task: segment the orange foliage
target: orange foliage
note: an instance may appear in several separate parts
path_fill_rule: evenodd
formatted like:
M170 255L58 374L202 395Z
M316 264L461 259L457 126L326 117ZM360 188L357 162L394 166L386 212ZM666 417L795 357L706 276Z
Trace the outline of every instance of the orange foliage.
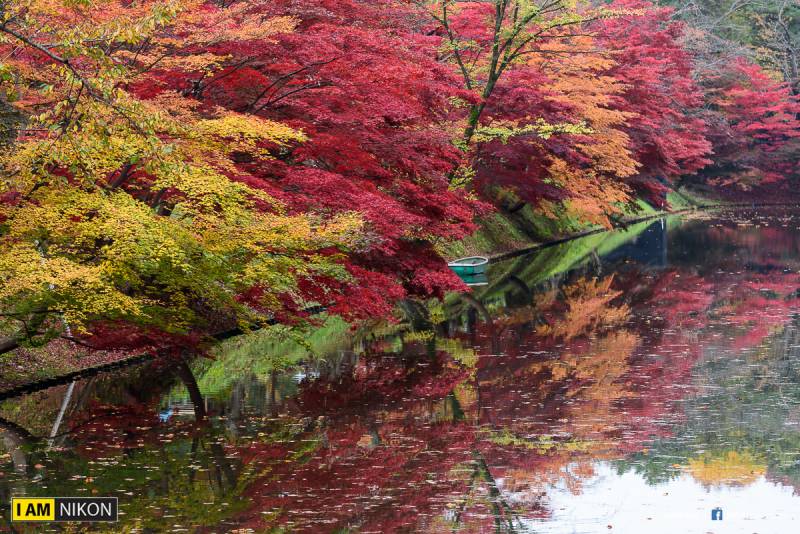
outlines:
M610 289L615 276L611 275L601 280L595 279L582 279L574 284L563 289L567 310L562 319L554 324L540 327L537 333L541 335L562 338L566 341L582 335L586 335L596 332L599 328L620 325L628 319L630 312L629 308L625 303L618 306L611 305L612 301L623 293L619 291Z
M613 99L624 91L625 86L611 76L604 74L614 63L605 52L593 51L594 41L589 37L574 37L571 43L579 53L559 56L557 61L544 60L549 56L534 56L533 62L553 81L544 87L553 93L549 99L572 107L577 120L583 120L592 130L591 141L579 143L575 146L593 161L592 168L602 175L624 178L634 175L640 166L629 149L630 138L623 128L637 114L611 108ZM542 47L544 52L551 48L563 48L564 43L547 43Z

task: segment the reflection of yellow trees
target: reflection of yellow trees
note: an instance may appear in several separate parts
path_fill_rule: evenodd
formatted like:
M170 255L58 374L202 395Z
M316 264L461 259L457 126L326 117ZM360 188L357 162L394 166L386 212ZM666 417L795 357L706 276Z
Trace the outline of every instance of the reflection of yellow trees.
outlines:
M548 335L569 341L581 336L588 336L588 346L575 342L567 345L558 359L539 363L548 367L553 381L566 389L566 395L579 402L572 404L567 419L573 430L582 433L593 433L606 427L612 412L612 402L628 395L621 379L628 369L628 360L638 344L638 336L627 330L614 330L601 335L608 327L620 326L628 320L630 309L626 304L613 305L612 301L622 293L611 289L613 275L603 279L583 279L564 289L567 309L562 318L540 329L540 334Z
M705 454L689 460L686 469L689 474L699 482L705 485L749 485L765 474L767 466L763 463L763 459L746 450L742 452L730 451L717 455Z
M436 338L436 349L445 352L451 356L454 360L459 362L470 369L474 369L478 361L478 355L474 348L465 346L461 339L454 338Z
M482 387L502 387L509 379L516 380L526 376L537 383L535 395L541 403L553 395L563 394L572 400L565 407L564 418L571 431L581 432L585 436L613 425L612 403L616 400L629 396L623 378L629 367L628 362L639 342L637 334L620 327L629 319L630 309L626 304L612 304L622 292L611 289L613 275L600 280L584 278L562 290L566 306L563 312L550 319L550 323L537 331L538 336L561 339L566 343L558 356L546 360L532 359L521 372L516 373L512 378L505 374L481 382Z
M595 332L602 327L608 327L622 324L629 318L630 308L625 304L614 306L610 302L621 295L621 291L610 289L614 278L613 274L601 280L585 278L563 289L567 310L562 319L554 324L540 327L537 333L544 336L551 336L569 340L579 336Z
M453 390L453 394L461 410L475 419L476 415L478 399L478 391L474 384L466 381L457 385Z
M533 295L530 305L499 310L493 315L493 325L500 331L519 325L529 323L538 319L541 315L543 310L546 310L553 306L558 296L558 290L550 290Z
M423 330L421 331L411 331L403 333L402 336L403 341L407 343L420 342L427 342L435 338L435 332L428 330Z
M591 444L586 442L572 440L568 441L557 441L552 436L546 435L528 439L516 436L507 430L493 434L489 437L489 441L499 445L520 447L541 453L556 452L573 452L586 451L590 449Z
M623 292L612 289L613 275L605 278L584 278L562 289L535 296L530 305L491 315L493 328L501 333L508 327L545 319L549 324L537 329L535 338L521 342L522 350L544 349L502 360L503 366L481 360L481 353L462 340L435 338L435 349L451 355L454 364L473 370L468 378L457 385L447 399L428 407L432 421L460 420L477 426L477 449L473 452L485 459L487 474L496 479L496 488L481 478L478 463L460 471L468 490L448 504L451 521L470 523L461 513L469 510L478 515L491 514L486 492L498 492L489 502L507 499L515 505L535 509L540 505L547 485L561 483L577 494L583 482L594 475L593 461L614 457L621 422L614 402L630 396L624 377L629 369L629 360L639 343L637 335L624 327L630 316L630 308L618 299ZM515 393L524 383L526 392L521 396ZM504 451L514 450L511 463ZM404 407L402 417L409 416L409 407ZM365 447L369 440L364 436L361 442Z

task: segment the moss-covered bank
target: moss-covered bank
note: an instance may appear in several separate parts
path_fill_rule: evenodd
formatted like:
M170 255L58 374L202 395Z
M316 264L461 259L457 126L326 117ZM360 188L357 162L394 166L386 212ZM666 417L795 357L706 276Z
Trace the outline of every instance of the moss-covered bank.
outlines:
M513 213L509 213L499 210L479 220L479 230L463 240L445 245L441 247L442 254L449 259L473 255L492 256L530 247L589 231L600 227L586 223L566 215L555 219L536 212L529 204ZM667 199L669 210L658 210L643 199L637 199L635 203L624 207L624 217L617 221L617 225L625 225L638 219L659 214L723 204L720 200L711 198L694 191L681 189L668 192Z

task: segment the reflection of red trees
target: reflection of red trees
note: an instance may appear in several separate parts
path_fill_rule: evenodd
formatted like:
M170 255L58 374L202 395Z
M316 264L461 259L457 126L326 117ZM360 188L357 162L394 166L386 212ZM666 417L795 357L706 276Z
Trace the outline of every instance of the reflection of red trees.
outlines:
M666 437L683 416L678 402L692 392L692 369L707 351L740 351L761 343L767 334L781 327L798 305L799 274L777 269L780 247L795 248L795 239L778 230L770 243L758 246L747 230L732 238L724 227L705 232L705 239L721 239L729 248L703 266L708 271L677 266L661 270L622 269L612 278L576 281L530 306L496 312L492 324L479 322L472 334L459 334L447 344L455 357L458 347L477 351L477 360L463 356L457 361L435 341L406 342L401 354L393 354L384 338L368 344L367 354L340 375L302 383L299 394L285 403L278 427L293 427L291 438L272 433L251 443L227 445L227 453L243 463L241 487L249 507L232 518L229 524L260 530L283 525L295 531L317 532L348 528L366 531L445 531L456 516L467 531L482 532L511 517L545 518L549 513L547 486L559 481L578 494L598 459L617 459L648 447L653 437ZM154 411L121 408L115 419L98 420L77 438L93 453L104 450L99 436L111 447L134 447L144 439L140 427L153 426ZM100 405L88 413L101 413Z
M321 380L305 384L296 402L304 416L312 415L318 424L300 439L319 440L318 447L300 462L286 461L292 450L292 445L255 443L241 451L243 460L250 468L267 469L246 489L245 496L254 504L236 520L246 527L259 529L279 524L292 526L292 530L314 532L356 526L360 529L389 532L415 527L420 518L440 513L450 494L463 492L463 481L449 477L451 469L470 460L470 444L474 442L474 429L465 423L453 421L451 416L442 415L445 421L437 422L449 401L443 399L457 384L465 379L468 370L456 364L441 352L409 362L386 356L366 357L348 374L333 381ZM276 519L264 514L271 511L277 514Z
M160 432L158 415L152 407L138 403L119 405L112 405L92 402L70 423L75 430L70 437L75 443L75 450L81 455L88 458L96 458L119 454L124 451L137 449L146 444L158 444Z
M653 438L667 436L683 416L677 402L691 392L691 372L705 346L735 351L759 343L767 333L782 325L795 306L800 276L778 272L760 273L738 267L703 276L682 268L645 272L630 269L616 274L614 280L584 281L535 307L505 311L491 324L478 322L475 334L461 334L458 341L477 350L479 357L472 372L439 350L430 358L418 343L407 361L387 355L365 359L343 378L306 384L298 400L299 413L312 421L325 414L325 426L307 434L322 443L309 459L288 463L289 451L274 445L250 451L248 461L271 466L269 471L246 490L254 505L237 520L252 529L284 524L308 531L350 527L387 532L409 530L437 532L451 527L443 518L457 516L466 530L480 531L510 517L548 517L547 486L560 481L578 494L598 459L615 459L646 448ZM754 263L771 264L769 250L751 256ZM548 327L533 328L537 317L545 318ZM484 465L486 477L476 476L476 465ZM581 316L580 310L591 310L592 317Z
M503 408L485 410L479 420L499 428L509 429L522 436L561 434L596 442L605 441L616 455L639 450L653 437L666 435L682 415L675 402L687 396L691 370L701 355L700 346L717 345L736 351L758 344L772 331L786 322L797 303L798 276L791 273L758 274L739 268L705 277L679 269L650 273L629 272L617 275L613 288L625 296L616 303L629 302L633 312L629 328L642 341L624 357L625 368L618 381L603 385L594 395L587 394L591 387L585 376L563 375L565 354L602 361L602 353L597 342L604 334L596 333L559 344L552 339L534 335L520 336L507 316L489 331L486 325L480 326L482 340L494 334L504 357L479 360L479 377L482 401L485 406ZM497 464L522 467L536 456L523 453L516 446ZM562 304L535 311L551 321L558 320L558 310L566 307ZM761 255L753 255L755 262L771 257L771 251L764 251L762 243ZM570 454L563 459L562 466L582 455ZM517 315L518 324L531 320L531 316ZM602 456L602 450L592 449L592 457ZM569 392L582 389L582 394L572 398ZM497 335L497 325L510 330ZM601 410L603 400L610 403ZM593 435L593 426L600 431ZM781 246L777 239L775 249Z
M68 410L61 429L78 454L87 458L96 458L120 454L139 449L144 446L159 447L199 430L194 416L166 425L159 420L159 401L163 388L170 385L176 369L189 369L182 361L168 358L151 362L147 368L151 375L134 371L134 376L128 378L132 382L107 380L88 385L88 391L78 390L72 400L82 408L74 413ZM80 398L89 392L94 396L84 403Z
M324 430L328 445L321 447L302 465L283 462L271 463L269 473L252 483L244 495L254 506L239 518L244 527L262 529L271 524L291 525L293 531L312 532L333 531L339 528L356 527L360 530L390 532L414 527L420 519L440 512L449 494L460 492L463 481L448 476L451 469L470 460L469 444L473 441L473 430L463 423L419 424L412 418L405 423L385 423L377 434L378 445L366 445L361 438L370 430L356 421L337 423L336 429ZM262 460L259 445L254 445L248 453ZM278 512L278 518L273 523L263 513ZM266 457L275 457L275 452L267 452Z
M337 413L342 410L351 411L359 406L370 406L376 403L415 404L423 400L441 399L466 377L468 370L452 361L449 356L441 352L437 352L430 358L424 356L413 360L402 360L388 355L384 356L362 358L351 373L337 378L336 382L320 380L306 384L300 396L297 400L305 412L311 412L316 414Z
M635 393L619 404L631 419L631 428L638 439L626 439L624 450L636 450L635 444L647 439L649 433L661 436L681 415L668 407L691 391L679 386L687 383L692 368L701 356L701 347L716 347L720 350L740 351L761 344L766 337L787 322L798 303L796 290L800 284L800 275L778 271L762 274L744 269L735 254L729 254L720 262L733 264L722 267L705 277L676 270L662 273L654 283L648 284L649 291L634 308L634 315L640 319L637 328L646 342L631 360L630 389ZM770 247L761 242L757 250L746 232L737 235L742 239L733 239L726 231L723 242L732 242L749 250L745 255L754 263L768 264L771 256L785 244L785 232L778 232ZM660 421L655 427L652 421Z

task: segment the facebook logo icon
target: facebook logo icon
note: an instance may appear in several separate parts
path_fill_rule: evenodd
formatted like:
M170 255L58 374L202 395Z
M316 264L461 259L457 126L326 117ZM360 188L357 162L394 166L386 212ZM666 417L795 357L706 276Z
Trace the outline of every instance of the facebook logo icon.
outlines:
M723 518L723 512L721 508L717 507L712 510L711 515L711 519L715 521L718 520L722 520Z

